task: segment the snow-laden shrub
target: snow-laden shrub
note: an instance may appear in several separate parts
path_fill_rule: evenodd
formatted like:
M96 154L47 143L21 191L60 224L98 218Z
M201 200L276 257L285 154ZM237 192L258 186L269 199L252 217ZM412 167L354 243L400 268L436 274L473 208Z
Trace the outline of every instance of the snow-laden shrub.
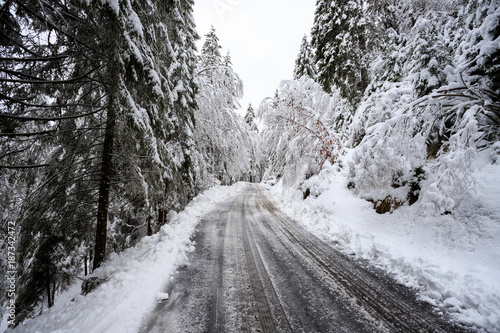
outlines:
M406 99L402 98L393 104L393 114L387 121L371 124L369 120L373 119L370 113L365 113L366 135L356 150L350 163L350 177L357 193L364 198L376 201L390 197L400 202L405 202L409 195L419 195L411 192L416 190L424 192L423 202L427 208L432 208L438 213L451 212L456 204L456 198L473 194L474 186L471 176L477 159L478 145L490 146L485 139L491 131L491 126L483 121L491 108L491 101L485 100L476 90L461 87L455 88L448 86L410 104L405 108L400 104ZM383 114L384 103L371 110L376 114ZM421 170L425 171L425 182L421 176ZM360 112L368 110L360 107ZM381 94L388 94L391 89Z
M394 110L403 109L414 99L414 90L412 85L407 82L400 82L394 83L388 82L384 82L375 92L364 98L353 117L350 125L344 129L348 133L347 146L357 146L366 134L366 129L379 123L387 121L393 116Z
M476 167L478 151L489 147L500 138L500 92L498 88L498 70L500 66L500 10L494 1L480 5L471 0L468 4L453 12L424 12L415 19L414 30L401 30L401 51L389 56L390 63L396 64L391 74L385 74L372 83L371 90L359 105L351 125L348 144L356 148L350 163L350 185L361 197L377 202L388 198L401 204L408 200L412 204L419 196L424 212L444 214L454 211L464 197L472 195L475 189L472 174ZM401 63L407 57L407 63Z
M367 132L362 142L356 150L349 164L351 181L357 193L362 197L369 200L378 201L390 197L399 202L405 202L411 190L419 169L425 164L426 156L426 141L421 132L421 120L416 117L410 109L405 110L402 107L411 95L407 87L394 86L372 97L374 103L369 106L365 104L360 108L360 112L364 115L367 126ZM391 117L387 121L382 121L385 117ZM358 114L356 118L362 117Z
M476 116L480 108L476 105L465 112L463 116L455 125L455 132L443 146L435 163L429 163L428 168L428 178L423 185L426 190L423 196L423 203L426 208L432 208L439 213L452 212L460 198L472 195L475 189L475 185L471 175L476 165L478 151L476 146L476 142L480 135L477 124Z

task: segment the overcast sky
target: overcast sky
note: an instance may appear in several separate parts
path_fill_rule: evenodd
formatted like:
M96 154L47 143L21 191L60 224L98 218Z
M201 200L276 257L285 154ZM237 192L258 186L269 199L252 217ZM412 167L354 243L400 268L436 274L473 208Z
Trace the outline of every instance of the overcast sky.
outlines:
M202 37L198 44L198 49L201 49L205 35L213 24L223 50L223 56L228 50L231 55L234 69L240 76L244 83L244 97L240 102L245 112L250 102L256 110L263 98L272 97L281 80L292 78L295 60L299 51L302 38L304 34L309 35L313 23L316 0L195 0L194 15L198 33Z

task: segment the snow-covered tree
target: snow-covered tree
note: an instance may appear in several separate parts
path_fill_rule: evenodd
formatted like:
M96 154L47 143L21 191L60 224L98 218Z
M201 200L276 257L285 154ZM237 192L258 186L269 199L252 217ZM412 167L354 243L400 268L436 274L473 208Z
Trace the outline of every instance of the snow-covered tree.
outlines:
M97 213L97 198L99 191L99 180L105 177L100 172L104 163L102 158L103 135L111 91L105 89L108 83L104 54L109 51L105 44L113 30L112 23L101 19L108 16L109 10L94 12L89 7L87 12L78 4L63 4L58 1L48 1L43 4L39 2L7 2L2 5L2 36L7 37L1 43L2 66L0 79L2 131L2 175L9 185L4 188L16 187L14 209L20 214L6 218L14 218L17 226L17 256L19 267L18 292L16 302L19 309L19 320L26 317L44 298L49 306L53 305L56 290L66 285L79 270L84 256L72 256L82 243L91 246L92 232ZM103 31L101 48L97 46L96 34ZM9 198L11 194L2 190L0 196ZM95 22L83 17L90 14Z
M500 12L496 1L481 4L471 0L465 5L429 1L419 12L409 11L403 6L397 11L399 23L399 38L395 41L401 51L388 55L398 63L373 85L378 87L358 108L351 127L353 143L361 132L366 135L354 154L351 166L351 179L357 193L366 198L378 202L384 201L392 203L393 208L405 202L414 203L418 198L427 213L434 212L440 213L451 212L458 208L461 199L473 194L472 174L479 149L486 149L499 139L499 109L498 86L494 86L496 74L479 68L498 68ZM407 4L413 6L419 5L412 2Z
M239 100L243 95L243 84L240 78L233 70L229 54L222 58L220 53L221 47L213 27L208 34L201 50L197 81L199 86L198 109L195 113L196 128L194 134L197 151L197 186L203 188L218 183L228 184L234 181L245 178L252 173L254 160L256 153L258 136L251 134L250 129L241 116L235 112L239 107Z
M295 66L293 76L294 74L294 79L298 79L303 76L307 76L311 78L315 78L317 74L316 73L315 63L314 56L311 46L306 36L304 36L301 45L299 53L295 62Z
M215 66L221 66L223 61L220 50L222 49L219 43L219 39L215 32L215 28L212 26L210 31L205 35L205 41L202 47L201 60L202 65L204 69L210 70Z
M263 120L264 128L262 135L263 151L268 161L268 168L266 172L266 177L282 178L287 185L298 186L302 181L319 172L325 163L333 164L336 160L341 148L341 143L334 129L333 121L336 117L338 97L332 97L324 92L320 85L310 78L304 76L297 80L283 81L274 98L264 100L259 108L259 117Z
M94 268L99 265L110 248L117 251L133 244L134 240L165 221L163 210L182 207L194 192L190 155L192 142L193 115L197 87L194 82L196 33L192 16L192 1L175 1L167 5L156 1L146 3L133 1L65 3L51 1L8 2L2 5L2 28L1 60L5 65L0 71L2 134L1 176L8 186L2 187L0 195L21 213L17 216L3 214L2 218L16 218L18 227L19 293L17 299L20 320L33 313L43 299L52 306L56 292L83 270L92 258ZM10 194L2 190L16 186L16 201L6 200Z
M370 46L367 42L368 30L368 17L365 13L369 13L368 2L360 0L318 0L314 23L311 33L312 40L311 44L316 53L317 79L326 92L331 92L333 86L339 88L342 96L350 100L355 104L363 93L369 83L367 57Z
M247 123L250 128L251 131L258 132L257 123L256 125L255 118L255 112L251 104L249 104L246 113L244 117L245 122Z
M124 131L120 136L131 140L122 140L118 148L129 157L116 160L120 164L121 178L136 180L127 182L118 194L124 196L125 202L136 202L135 214L143 215L141 223L153 232L165 223L168 210L180 210L195 193L193 181L194 175L191 154L193 143L194 111L197 107L196 96L198 88L194 81L197 59L195 52L195 41L198 37L194 29L194 23L192 15L192 1L174 1L168 9L158 3L137 5L135 13L132 8L123 10L125 22L138 22L131 19L136 14L141 22L135 24L127 35L125 62L129 72L124 77L124 87L125 95L123 101L133 112L126 113L127 121L133 126L123 126ZM124 219L128 219L129 214L117 200L116 205ZM133 190L127 189L133 185Z
M499 16L498 1L415 0L401 1L362 1L318 0L311 42L318 72L316 78L325 91L337 97L335 111L329 116L321 118L339 133L341 140L355 149L350 165L350 187L362 197L373 201L379 209L381 204L392 209L407 202L412 204L418 201L430 212L448 212L458 208L459 198L472 193L471 176L478 151L489 147L499 139L499 89L498 80L499 56L498 36ZM269 174L283 177L292 154L298 162L306 153L288 145L294 138L281 113L280 101L283 91L279 90L274 99L266 101L260 110L267 120L264 140L270 163ZM301 100L300 93L290 93L286 99ZM296 173L288 179L300 179L300 173ZM291 120L309 118L301 114ZM292 85L288 80L287 89Z

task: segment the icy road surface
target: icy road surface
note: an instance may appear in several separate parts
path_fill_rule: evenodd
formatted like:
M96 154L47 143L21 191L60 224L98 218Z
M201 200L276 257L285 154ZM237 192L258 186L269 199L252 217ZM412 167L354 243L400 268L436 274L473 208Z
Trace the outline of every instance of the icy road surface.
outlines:
M196 244L196 251L190 254L190 264L180 269L173 282L167 286L164 295L168 294L168 299L161 300L154 312L144 323L142 332L463 332L460 328L447 322L444 318L433 314L430 306L416 301L416 296L409 290L395 283L388 277L368 269L341 254L298 225L289 217L283 214L266 195L266 190L258 185L249 184L243 192L203 218L194 237Z

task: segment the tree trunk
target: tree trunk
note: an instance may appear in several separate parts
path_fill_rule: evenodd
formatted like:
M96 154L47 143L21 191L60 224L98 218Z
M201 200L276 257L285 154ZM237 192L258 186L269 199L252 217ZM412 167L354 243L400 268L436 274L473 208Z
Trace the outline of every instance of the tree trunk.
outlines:
M170 183L169 179L165 178L164 180L165 184L164 196L162 202L160 203L160 207L158 210L158 227L160 227L164 225L167 221L166 220L168 211L167 200L169 193L169 187Z
M51 306L54 306L55 302L55 296L56 286L56 282L54 279L52 282L52 293L51 302Z
M364 62L362 60L361 69L360 67L361 75L361 81L359 84L359 88L361 95L362 95L368 86L369 84L369 80L368 71L366 67ZM362 32L359 35L359 46L363 54L367 53L366 41L364 36Z
M100 181L98 205L96 230L93 265L93 270L100 266L106 254L107 228L107 223L109 203L109 197L113 163L112 164L113 145L116 120L116 113L114 99L115 97L113 92L109 92L109 97L107 111L107 116L105 134L103 145L101 177Z
M53 305L53 301L51 297L52 296L51 291L50 271L51 270L47 270L46 277L46 290L47 294L48 306L50 309Z
M150 217L149 216L147 223L147 236L151 236L153 234L152 225L151 227L151 222L152 218Z

